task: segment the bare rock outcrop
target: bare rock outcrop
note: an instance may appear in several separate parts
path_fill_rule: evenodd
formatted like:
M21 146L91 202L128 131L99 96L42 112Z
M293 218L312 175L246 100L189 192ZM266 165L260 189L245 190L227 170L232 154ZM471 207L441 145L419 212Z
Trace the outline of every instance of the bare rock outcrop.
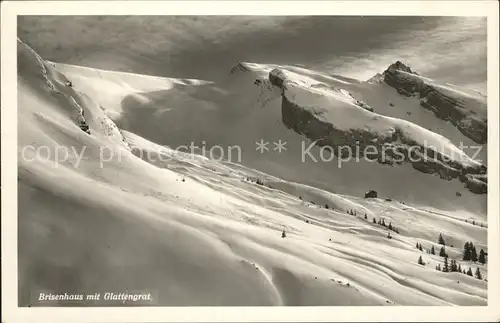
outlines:
M384 136L379 133L364 129L357 129L343 130L315 114L309 109L302 107L288 99L285 93L287 89L287 78L285 72L275 69L269 73L269 79L272 84L281 88L282 92L282 122L289 128L315 142L317 146L331 148L331 152L338 157L347 158L349 154L357 154L353 157L363 157L384 164L395 166L405 163L410 163L414 169L424 173L437 175L444 180L460 179L472 193L482 194L487 192L486 174L486 165L470 165L451 159L439 152L427 147L420 146L418 150L412 149L419 144L414 140L406 136L396 128L394 132ZM373 147L369 156L363 156L365 149L368 145ZM342 149L342 147L351 149Z
M399 61L389 66L387 70L383 72L384 82L396 89L399 94L410 97L413 96L418 96L422 107L431 111L439 118L450 122L456 126L463 134L477 143L482 144L487 143L487 128L486 99L479 94L475 95L459 91L450 87L441 86L428 79L421 77L409 67Z

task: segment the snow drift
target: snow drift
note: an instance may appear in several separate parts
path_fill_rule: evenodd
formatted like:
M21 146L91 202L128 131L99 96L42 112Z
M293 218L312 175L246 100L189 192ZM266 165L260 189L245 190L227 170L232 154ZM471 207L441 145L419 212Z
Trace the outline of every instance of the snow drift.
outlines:
M477 195L460 189L460 182L447 181L401 166L401 170L414 181L407 186L421 203L417 205L386 199L366 199L349 195L345 187L358 192L381 179L354 179L365 167L384 176L397 176L394 169L377 163L352 165L331 175L331 165L313 167L289 161L291 155L276 154L267 161L255 151L254 141L257 135L300 143L304 137L282 124L282 91L267 80L269 71L231 74L223 85L203 81L171 79L91 69L45 61L20 40L18 46L18 132L19 302L20 306L39 306L33 296L38 292L64 293L144 291L153 293L153 305L485 305L487 281L456 273L435 271L436 264L443 265L443 258L414 248L417 241L427 249L435 245L440 232L445 237L447 254L464 267L479 268L487 279L487 266L460 260L461 248L467 240L486 250L486 221L484 212L467 210L466 205L476 207L482 203ZM244 149L242 162L221 161L179 152L167 146L195 139L216 143L241 143ZM440 205L438 197L425 205L424 187L434 195L440 189L447 194L461 190L462 196L454 201L456 209L440 210L430 204ZM340 194L307 184L302 172L317 180L322 177L326 181L345 172L346 176L325 186L337 188ZM382 219L400 229L387 239L389 228L372 223L372 218ZM324 81L351 83L346 79L323 76ZM296 174L296 182L280 178L286 172ZM82 305L62 300L58 305ZM397 183L392 183L395 191L403 189ZM426 265L417 265L419 255Z

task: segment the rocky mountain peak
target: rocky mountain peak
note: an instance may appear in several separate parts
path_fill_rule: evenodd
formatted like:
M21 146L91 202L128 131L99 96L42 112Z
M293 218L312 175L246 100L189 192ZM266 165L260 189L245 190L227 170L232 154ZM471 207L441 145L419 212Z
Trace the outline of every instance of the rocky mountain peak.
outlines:
M402 62L398 60L397 61L389 66L385 72L390 71L397 70L407 72L413 74L418 74L411 70L411 68Z

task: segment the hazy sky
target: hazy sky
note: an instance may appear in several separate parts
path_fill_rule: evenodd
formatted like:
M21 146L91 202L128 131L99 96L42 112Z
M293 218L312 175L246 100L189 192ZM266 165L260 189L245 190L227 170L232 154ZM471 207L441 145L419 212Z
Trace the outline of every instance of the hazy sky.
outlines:
M401 60L421 74L444 81L486 91L486 19L459 17L372 17L326 16L292 17L280 16L110 16L82 16L76 17L52 16L40 17L19 17L19 37L31 45L46 59L95 67L165 76L209 79L214 80L227 74L232 66L241 61L284 64L289 63L301 64L328 72L362 79L366 79L383 70L394 61Z

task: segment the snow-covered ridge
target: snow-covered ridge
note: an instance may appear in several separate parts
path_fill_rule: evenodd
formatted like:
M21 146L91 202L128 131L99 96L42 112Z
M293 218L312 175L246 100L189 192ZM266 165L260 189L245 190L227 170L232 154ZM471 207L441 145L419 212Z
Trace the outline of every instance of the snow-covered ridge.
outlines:
M128 150L128 146L120 131L113 121L107 116L99 104L92 100L84 93L79 92L74 89L72 83L66 76L57 69L53 63L45 61L28 45L18 39L18 61L20 73L19 77L30 87L30 91L40 91L57 101L59 108L57 111L49 110L44 111L40 110L32 112L38 118L49 120L58 117L67 117L84 132L90 135L104 136L110 141L117 143ZM40 83L33 83L33 71L37 71L38 79L43 79L43 87L40 87Z
M411 162L413 168L425 173L437 174L443 179L450 180L458 177L473 193L486 193L487 184L473 176L486 173L486 167L468 156L446 138L413 123L400 119L377 114L371 107L367 109L366 104L357 100L347 91L340 88L335 88L307 76L300 75L284 68L275 68L269 74L269 81L282 89L282 105L283 121L287 126L311 139L321 146L332 146L334 152L338 152L340 147L350 146L354 152L359 145L361 155L364 148L370 145L376 147L377 160L382 163L392 165L401 163L398 161L394 162L393 158L398 154L405 154L404 162ZM419 146L421 153L415 153L414 146ZM422 158L424 153L430 158Z
M223 147L237 145L243 150L242 162L245 166L292 181L314 186L319 182L322 189L360 197L369 189L376 189L381 194L419 205L430 205L437 208L454 209L458 206L470 212L485 212L481 205L484 196L470 193L459 180L443 181L437 176L430 176L414 169L410 164L394 167L368 162L343 163L341 168L337 166L337 160L309 166L309 155L304 163L301 159L301 144L312 144L308 138L287 128L283 122L281 89L271 84L268 77L269 73L275 65L246 63L254 69L245 68L227 74L226 79L202 84L198 81L188 83L181 79L164 77L159 78L116 71L105 71L55 63L56 67L73 81L73 88L84 93L102 106L120 128L130 131L158 144L176 147L187 144L207 142L207 149L215 143ZM383 112L383 104L392 101L398 105L392 112L401 109L404 99L384 83L372 86L362 82L299 67L286 65L297 77L304 75L318 89L331 89L344 100L362 106L362 100L373 105L377 112L390 117L395 115ZM264 158L255 149L255 141L261 138L286 141L288 151ZM419 111L428 115L420 125L426 127L442 121L426 110L419 108L417 100L410 99ZM438 196L430 195L427 188L430 184L448 192ZM312 155L317 156L321 147L312 147ZM393 177L396 172L399 183L385 180ZM405 178L412 178L412 186L408 188ZM451 130L463 137L454 127L450 126ZM315 176L307 171L311 168L315 169ZM463 197L456 197L456 191L462 192ZM279 170L272 165L280 165ZM449 132L442 135L448 138ZM367 182L366 176L372 176Z
M474 91L467 90L448 84L446 85L440 84L431 79L418 75L402 62L397 61L396 63L391 65L383 74L383 81L396 89L401 95L410 96L418 96L422 107L431 110L439 118L452 122L462 133L476 142L482 144L487 143L487 104L486 97Z
M123 136L132 149L99 167L99 149L106 145L113 149L122 147L121 131L114 126L108 133L108 125L114 125L101 108L101 104L110 109L119 105L123 96L135 94L145 100L155 100L140 91L168 88L169 81L141 76L45 63L48 79L60 93L53 92L34 56L28 51L26 60L20 61L18 83L19 103L18 152L26 145L49 147L53 151L61 147L88 148L79 165L54 166L48 161L18 159L19 219L19 306L35 306L31 291L40 290L55 293L105 292L127 290L154 290L156 306L321 305L486 305L488 266L461 260L461 247L468 240L487 251L486 228L478 225L486 220L483 214L460 211L439 211L384 199L371 199L330 193L322 189L279 179L253 169L172 150L131 132L123 131ZM437 265L443 266L443 258L415 248L416 242L429 249L434 245L440 232L445 236L447 253L465 268L480 269L484 279L479 279L455 272L435 271ZM273 130L280 127L280 89L273 87L278 99L253 109L241 103L243 95L225 104L229 107L263 115L248 122L245 133L271 118L269 106L279 112L269 125ZM173 94L181 96L185 86L191 92L202 91L211 100L218 99L211 87L181 84L180 91ZM79 111L71 100L83 109L91 134L81 131L72 115ZM333 93L342 103L351 105L350 92L340 88ZM169 102L171 108L186 109L185 100ZM398 228L398 233L374 222L377 218ZM242 92L260 93L249 78L249 84ZM193 102L189 112L201 112ZM140 119L146 128L151 120ZM285 131L295 137L302 137L292 131ZM54 305L72 305L62 301ZM108 91L107 84L118 91ZM155 103L164 108L163 100ZM73 85L65 85L69 77ZM258 183L249 179L265 179ZM424 265L416 263L422 257ZM327 90L320 83L317 88Z
M360 81L330 74L323 73L309 69L300 65L287 65L269 64L245 62L240 62L231 69L230 73L243 72L251 72L261 77L268 78L270 73L273 69L280 68L290 73L300 77L298 78L304 82L308 82L312 84L328 84L332 82L342 84L360 83Z
M144 75L125 72L105 70L60 63L49 62L49 64L62 73L72 81L74 86L87 95L99 101L111 118L117 118L122 112L121 101L128 96L133 96L135 100L145 103L149 100L141 94L145 92L160 91L171 89L177 86L199 86L212 83L211 82L194 79L185 79L161 77L150 75ZM105 87L106 91L102 91Z
M44 80L46 85L54 95L63 95L74 109L73 115L75 123L85 132L90 133L88 125L84 116L84 110L74 98L74 97L58 89L63 85L67 85L68 80L55 80L57 75L53 69L29 46L19 39L18 40L18 44L19 48L18 53L18 63L22 66L30 66L36 61L40 75ZM60 84L64 82L67 84Z

